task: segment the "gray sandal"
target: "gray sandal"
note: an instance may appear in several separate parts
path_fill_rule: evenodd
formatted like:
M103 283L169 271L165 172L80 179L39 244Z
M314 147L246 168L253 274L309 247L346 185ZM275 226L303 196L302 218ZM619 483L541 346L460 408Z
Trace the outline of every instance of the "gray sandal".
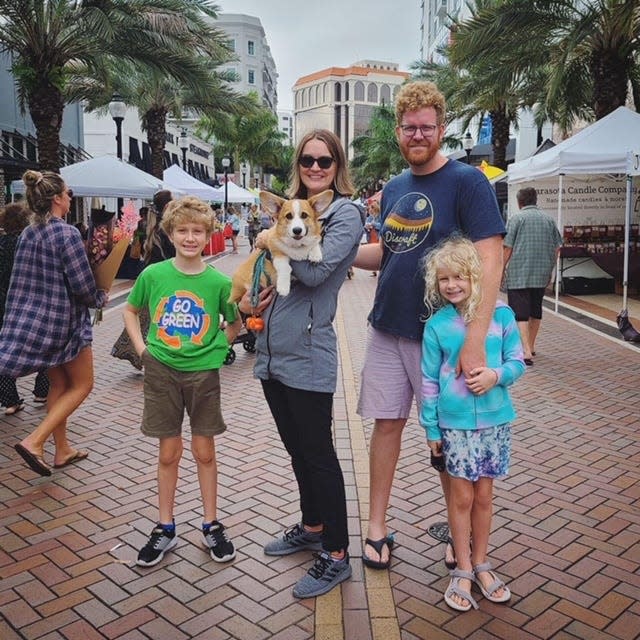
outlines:
M458 569L454 569L450 573L451 580L447 589L444 595L444 600L448 606L455 610L463 612L469 611L472 607L478 610L478 604L468 591L463 590L459 585L460 579L468 579L473 584L475 578L474 573ZM468 601L469 604L465 606L455 602L451 596L456 595Z
M492 570L491 563L487 562L475 566L473 569L474 573L474 580L480 589L484 597L494 603L503 603L508 601L511 597L511 592L504 582ZM477 573L488 572L494 581L486 589L477 576ZM495 592L502 588L504 593L500 596L494 596Z

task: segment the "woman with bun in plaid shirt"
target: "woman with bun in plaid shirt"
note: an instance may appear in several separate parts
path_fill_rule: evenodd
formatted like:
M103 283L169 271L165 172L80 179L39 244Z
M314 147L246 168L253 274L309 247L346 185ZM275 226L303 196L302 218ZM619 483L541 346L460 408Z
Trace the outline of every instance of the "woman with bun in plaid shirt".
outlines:
M62 177L55 173L29 170L23 176L28 204L34 215L33 223L22 232L16 249L15 262L8 293L5 320L0 333L0 375L19 377L47 368L51 386L47 401L47 415L37 427L14 448L33 471L44 476L51 476L51 468L44 460L44 443L52 435L55 446L53 468L59 468L86 458L89 453L72 448L67 438L67 419L89 394L93 386L92 332L89 307L101 308L107 301L107 292L97 288L80 233L76 228L65 222L73 194L67 187Z

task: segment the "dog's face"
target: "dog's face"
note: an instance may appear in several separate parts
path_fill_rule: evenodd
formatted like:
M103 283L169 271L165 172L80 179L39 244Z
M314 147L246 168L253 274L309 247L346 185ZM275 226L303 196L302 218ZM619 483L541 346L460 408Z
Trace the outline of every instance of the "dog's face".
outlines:
M321 225L318 219L331 203L333 199L333 190L327 190L308 199L301 199L285 200L269 192L260 191L260 199L262 206L276 221L275 226L277 237L284 243L290 246L303 246L317 241L321 233Z

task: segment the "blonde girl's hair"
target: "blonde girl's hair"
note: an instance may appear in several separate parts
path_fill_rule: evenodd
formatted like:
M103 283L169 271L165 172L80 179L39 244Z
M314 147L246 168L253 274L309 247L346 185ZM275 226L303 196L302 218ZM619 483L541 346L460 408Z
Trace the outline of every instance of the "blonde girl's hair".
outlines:
M170 236L174 228L180 224L188 223L201 224L205 227L207 235L213 233L215 217L214 213L210 206L199 198L192 196L186 196L169 202L165 207L160 224L161 229L169 236Z
M25 191L27 200L29 207L34 213L33 219L35 224L44 224L50 216L50 212L53 198L57 195L61 195L65 191L66 187L64 180L59 174L49 171L45 171L27 170L23 175L22 179L26 187Z
M470 295L460 310L465 323L469 323L476 318L478 307L482 298L482 293L480 284L482 269L480 257L473 243L460 235L445 240L436 246L426 257L424 270L425 284L425 293L424 300L430 315L448 302L440 295L438 283L438 270L444 268L448 269L470 280Z
M355 191L349 172L346 156L339 138L332 132L326 129L317 129L309 132L301 139L296 148L290 173L290 185L286 193L289 198L307 198L307 190L301 179L299 161L305 146L310 140L316 139L324 142L336 164L336 174L332 188L337 195L351 197Z

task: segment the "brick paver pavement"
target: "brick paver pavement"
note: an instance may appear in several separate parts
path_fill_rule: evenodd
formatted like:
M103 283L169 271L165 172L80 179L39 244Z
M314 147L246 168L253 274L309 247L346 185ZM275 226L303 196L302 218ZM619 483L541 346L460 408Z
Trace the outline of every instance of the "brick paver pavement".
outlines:
M340 381L335 403L336 441L347 485L353 578L322 598L297 602L290 589L311 562L307 552L281 558L264 557L261 546L284 527L295 523L298 510L295 482L257 382L251 377L254 356L236 344L236 362L222 369L224 413L230 429L218 439L220 514L239 551L236 560L227 565L215 564L201 546L198 529L202 518L192 454L185 448L175 509L180 544L156 567L142 570L131 563L156 519L155 445L139 435L142 377L127 363L110 358L109 350L122 327L119 309L111 307L95 333L95 390L69 423L74 444L91 450L91 459L39 479L16 457L12 446L33 428L44 409L30 402L32 378L19 381L28 405L21 414L0 418L0 639L124 639L285 640L503 639L508 640L629 640L640 637L640 442L639 429L640 355L638 348L610 339L549 312L545 313L535 366L512 389L519 415L513 429L513 461L510 478L496 483L491 559L514 593L509 605L493 605L479 595L480 610L457 615L444 604L442 595L447 583L442 546L426 534L428 525L445 517L437 477L428 464L424 434L414 418L407 426L389 513L389 525L397 540L391 572L364 570L361 561L361 528L368 511L367 447L371 424L355 414L366 321L376 279L361 271L342 287L337 324L340 349ZM228 273L242 256L224 256L215 265Z

